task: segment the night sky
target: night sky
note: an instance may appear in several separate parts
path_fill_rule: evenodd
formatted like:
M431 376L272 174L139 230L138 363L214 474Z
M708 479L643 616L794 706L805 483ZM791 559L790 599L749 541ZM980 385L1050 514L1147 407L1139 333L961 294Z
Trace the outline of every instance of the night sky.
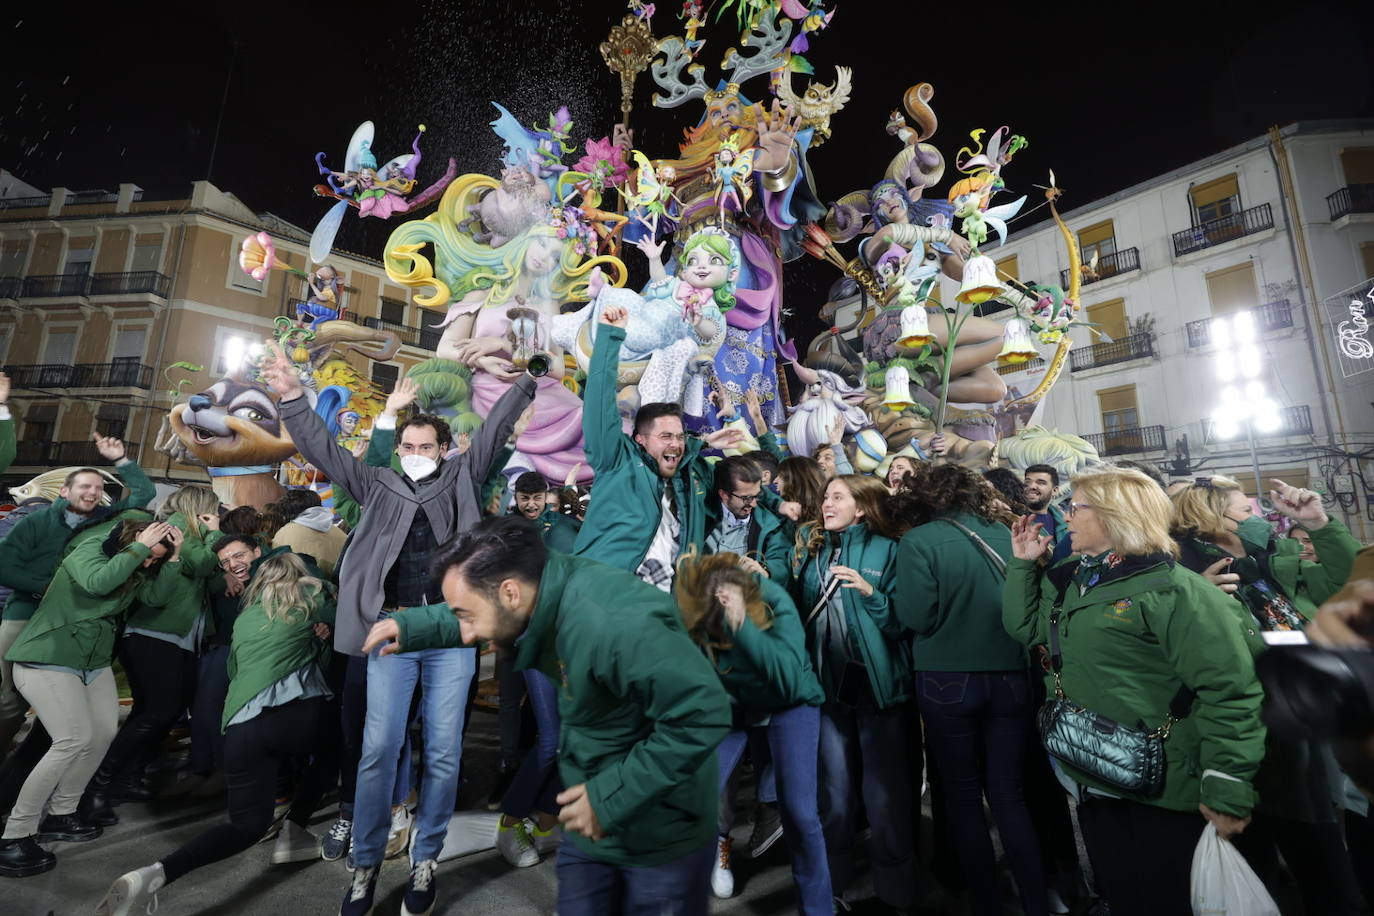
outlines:
M436 178L450 154L464 171L495 172L500 143L486 126L499 100L524 122L543 121L560 103L570 106L575 141L604 135L619 118L619 81L604 68L597 45L624 13L624 2L528 3L436 2L309 5L239 1L234 3L111 6L99 17L75 19L68 4L24 4L0 21L0 164L39 188L114 189L123 180L141 185L147 198L185 196L192 181L207 177L257 210L269 210L309 230L328 205L311 194L318 150L338 164L355 126L368 118L376 122L379 160L405 151L418 123L427 124L421 186ZM1033 195L1054 168L1068 210L1261 133L1272 123L1374 115L1374 48L1367 3L1055 4L1029 4L993 14L985 6L840 1L831 26L814 38L808 57L828 84L837 64L854 67L854 98L832 121L833 139L809 157L823 201L873 184L899 146L883 127L908 85L931 81L941 126L933 140L950 162L941 194L951 180L953 157L972 128L1008 125L1031 142L1003 172L1010 190ZM682 130L700 117L700 102L665 112L648 104L654 84L646 71L636 92L635 145L652 157L673 155ZM834 268L813 262L788 266L788 304L802 319L823 301ZM391 225L349 218L337 247L378 257ZM732 13L706 30L701 62L714 83L722 53L739 38ZM652 22L656 36L680 33L679 2L663 0ZM755 99L767 90L762 76L744 90ZM807 340L810 322L792 321L794 335ZM793 86L800 94L808 78L797 74ZM1019 226L1047 215L1042 208Z

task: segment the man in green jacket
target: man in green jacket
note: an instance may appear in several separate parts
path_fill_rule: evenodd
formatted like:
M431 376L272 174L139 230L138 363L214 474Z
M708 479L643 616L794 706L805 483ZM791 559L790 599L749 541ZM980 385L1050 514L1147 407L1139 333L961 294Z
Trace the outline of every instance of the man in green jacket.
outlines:
M729 456L717 462L713 470L713 484L718 503L716 525L707 534L705 546L708 553L733 552L758 564L753 571L762 573L785 589L790 581L790 562L791 544L778 517L759 504L763 488L761 471L753 460L743 456Z
M728 698L711 666L686 635L674 600L629 574L589 559L547 551L528 521L508 517L486 520L445 547L435 564L451 614L442 606L409 609L376 624L363 647L388 653L487 640L517 650L517 666L538 669L556 684L562 726L558 766L567 789L557 797L565 836L558 861L559 897L557 909L561 916L606 916L613 913L705 914L716 829L717 769L715 749L732 724Z
M670 591L676 560L689 547L702 553L706 534L715 525L708 495L712 488L712 472L700 453L702 448L727 448L743 440L738 429L722 429L700 440L685 434L680 405L669 403L642 404L635 415L633 437L623 434L616 398L620 348L629 316L623 307L609 306L603 310L588 371L583 410L584 446L595 475L595 495L578 537L575 553L625 570L665 591Z
M157 494L153 484L138 465L126 457L124 444L119 439L93 434L98 452L115 466L127 489L124 498L108 507L101 506L106 482L100 473L88 467L71 471L59 493L59 498L49 506L25 517L0 543L0 583L13 589L0 623L0 660L6 655L37 608L60 563L67 543L76 533L128 509L145 507ZM0 757L7 750L24 717L27 707L14 689L11 664L0 661ZM11 764L0 787L0 810L8 810L28 770ZM35 762L47 751L48 735L37 722L25 744L25 759Z
M514 484L516 513L534 523L539 529L546 548L565 553L572 552L580 527L576 521L549 507L547 499L548 485L543 475L536 471L528 471L517 477Z

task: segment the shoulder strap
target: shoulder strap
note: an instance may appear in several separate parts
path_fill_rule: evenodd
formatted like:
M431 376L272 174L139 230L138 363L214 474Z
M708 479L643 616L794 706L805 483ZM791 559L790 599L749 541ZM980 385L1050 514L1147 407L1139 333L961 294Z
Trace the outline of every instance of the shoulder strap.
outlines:
M808 626L826 606L842 582L836 577L832 576L826 585L816 603L807 615L804 626ZM818 575L820 571L819 558L816 558Z
M961 531L980 548L990 561L999 574L1005 578L1006 568L1006 561L980 536L962 523L950 518L941 518L936 521L943 521L955 527ZM1062 594L1060 600L1062 604Z

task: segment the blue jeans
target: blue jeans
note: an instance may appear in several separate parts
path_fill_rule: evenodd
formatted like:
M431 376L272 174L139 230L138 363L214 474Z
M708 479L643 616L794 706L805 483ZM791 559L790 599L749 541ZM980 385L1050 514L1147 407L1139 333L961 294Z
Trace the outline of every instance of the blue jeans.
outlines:
M1023 772L1030 691L1029 677L1024 670L1005 672L916 672L918 703L925 722L927 752L935 757L944 788L949 830L970 892L975 916L994 916L1002 912L994 851L982 807L985 793L1027 916L1043 916L1047 913L1046 890L1038 840L1024 799Z
M556 688L546 676L532 668L523 672L527 697L531 706L537 729L537 742L527 753L502 800L501 809L503 814L518 818L528 817L537 811L555 815L560 811L555 798L564 789L557 765L560 726Z
M819 708L810 706L798 706L772 715L767 725L729 733L717 749L722 793L743 752L747 738L759 733L771 749L783 828L783 838L791 854L793 879L800 911L808 916L828 916L834 911L824 835L821 827L816 789L820 718Z
M854 873L852 849L857 827L860 796L871 827L870 849L875 892L882 901L896 908L910 908L915 897L915 873L910 776L907 762L905 721L902 707L879 710L870 706L853 707L829 702L821 708L819 753L820 769L820 811L830 865L833 892L840 897L852 882Z
M595 861L587 857L565 837L560 847L557 865L558 892L557 913L561 916L706 916L708 911L709 883L716 847L714 839L708 846L666 864L645 867L619 866Z
M476 672L476 649L449 648L388 655L371 654L367 664L367 708L354 808L354 863L360 868L379 866L383 860L390 822L390 803L396 773L395 764L405 738L411 700L417 681L422 690L421 711L424 733L424 758L411 859L416 862L438 858L454 809L461 758L461 736L469 685Z

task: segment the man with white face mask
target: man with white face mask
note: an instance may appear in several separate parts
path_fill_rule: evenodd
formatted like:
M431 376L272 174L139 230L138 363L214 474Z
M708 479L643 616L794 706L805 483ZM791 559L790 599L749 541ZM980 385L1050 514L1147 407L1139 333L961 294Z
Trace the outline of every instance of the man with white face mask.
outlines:
M276 346L262 374L281 399L281 417L304 458L346 489L364 509L338 561L339 599L334 640L335 650L350 656L350 669L366 664L366 713L351 825L354 873L340 910L341 916L369 914L392 823L391 795L415 686L422 685L425 758L411 852L411 874L402 913L429 913L435 900L434 869L455 803L466 695L476 671L475 648L439 649L405 655L363 654L363 640L376 620L444 600L428 569L436 548L479 521L480 488L519 417L535 398L535 379L526 373L494 405L465 453L444 460L453 442L448 424L438 416L415 414L397 427L397 413L416 399L416 384L410 379L401 380L375 424L377 430L396 429L400 472L364 465L338 444L304 397L296 367Z

